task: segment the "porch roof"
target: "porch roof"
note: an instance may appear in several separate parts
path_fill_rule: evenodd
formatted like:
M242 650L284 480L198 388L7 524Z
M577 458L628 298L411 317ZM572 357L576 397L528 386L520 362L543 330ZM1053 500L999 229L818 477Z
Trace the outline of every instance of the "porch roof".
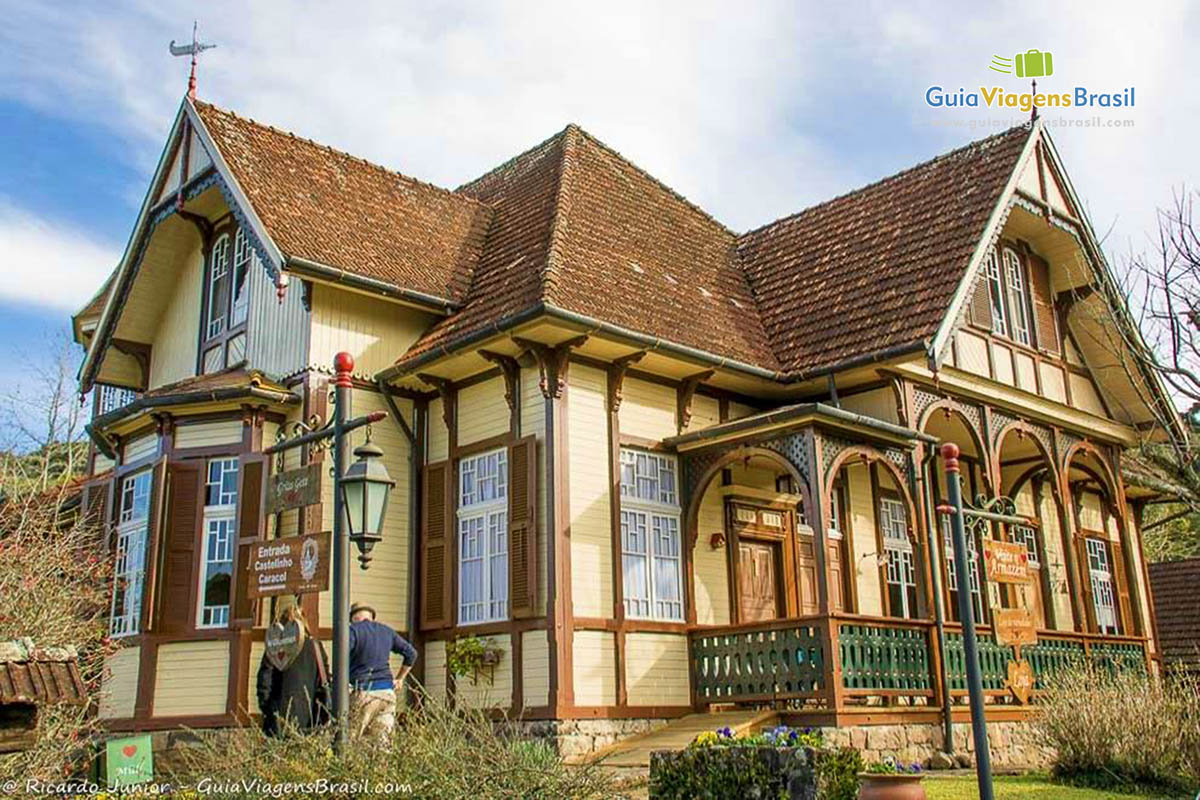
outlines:
M911 447L918 442L937 443L938 439L922 432L819 402L790 405L734 420L700 430L664 439L663 444L682 452L721 443L726 444L757 438L767 433L778 434L815 424L838 429L874 440Z

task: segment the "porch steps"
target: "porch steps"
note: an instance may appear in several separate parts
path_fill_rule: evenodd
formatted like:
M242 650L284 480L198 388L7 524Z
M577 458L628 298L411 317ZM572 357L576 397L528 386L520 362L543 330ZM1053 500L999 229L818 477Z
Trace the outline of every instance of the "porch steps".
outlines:
M779 717L779 712L775 710L738 709L734 710L690 714L672 721L663 727L628 738L586 756L586 761L613 768L648 768L650 763L650 752L657 750L682 749L692 742L700 732L729 727L736 736L743 736L775 722Z

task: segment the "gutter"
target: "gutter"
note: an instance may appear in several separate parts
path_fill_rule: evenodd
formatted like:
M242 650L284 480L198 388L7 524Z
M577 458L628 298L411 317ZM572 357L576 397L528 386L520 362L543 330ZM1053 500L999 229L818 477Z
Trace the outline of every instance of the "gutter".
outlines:
M928 434L820 402L793 405L743 418L701 430L664 439L663 444L675 447L720 436L724 436L746 430L752 430L765 424L780 423L808 416L818 416L876 430L894 437L931 444L935 444L940 441Z
M102 433L94 428L92 423L87 423L84 428L85 432L96 447L105 457L116 462L117 458L116 449L108 438Z
M460 306L458 303L426 293L403 287L295 256L286 256L284 263L284 269L289 272L358 289L372 293L405 301L429 310L444 314L457 310Z

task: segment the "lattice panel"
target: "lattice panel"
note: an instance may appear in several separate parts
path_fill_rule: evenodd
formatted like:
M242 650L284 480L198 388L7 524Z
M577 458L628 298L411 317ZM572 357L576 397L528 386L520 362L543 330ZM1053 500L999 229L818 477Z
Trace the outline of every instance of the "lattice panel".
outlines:
M914 413L914 420L920 420L927 409L945 398L923 388L915 388L913 393Z
M1058 438L1058 450L1056 455L1061 467L1065 468L1064 460L1068 451L1077 444L1081 442L1082 438L1072 433L1065 431L1060 431Z
M993 410L991 417L991 429L989 432L991 438L990 445L994 452L998 445L998 439L1000 432L1010 425L1019 421L1018 418L999 410Z
M843 437L824 433L819 433L822 445L822 473L828 481L830 468L839 454L856 443Z
M820 626L798 625L794 627L760 631L692 634L692 678L698 699L710 703L761 701L816 696L823 688L823 673L826 659Z

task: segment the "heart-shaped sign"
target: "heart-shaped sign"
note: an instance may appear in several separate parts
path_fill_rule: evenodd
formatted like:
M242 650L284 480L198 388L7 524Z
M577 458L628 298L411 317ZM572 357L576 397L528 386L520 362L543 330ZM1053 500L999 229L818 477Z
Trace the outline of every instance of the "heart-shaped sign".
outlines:
M266 655L269 661L276 669L283 670L287 669L299 654L305 640L305 631L299 622L294 619L285 624L274 623L268 629L265 635L265 643Z
M123 747L122 751L125 757L132 758L136 754L138 749L136 745L127 745Z

